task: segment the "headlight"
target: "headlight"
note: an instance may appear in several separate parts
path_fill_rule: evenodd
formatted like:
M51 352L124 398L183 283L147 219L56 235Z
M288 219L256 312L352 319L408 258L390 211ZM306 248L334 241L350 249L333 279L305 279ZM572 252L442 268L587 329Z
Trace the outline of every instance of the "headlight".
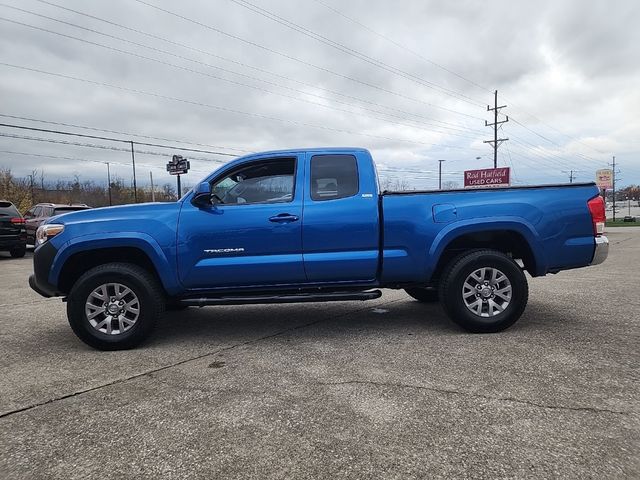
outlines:
M42 245L44 243L55 236L64 231L64 225L58 224L46 224L39 227L36 232L36 246Z

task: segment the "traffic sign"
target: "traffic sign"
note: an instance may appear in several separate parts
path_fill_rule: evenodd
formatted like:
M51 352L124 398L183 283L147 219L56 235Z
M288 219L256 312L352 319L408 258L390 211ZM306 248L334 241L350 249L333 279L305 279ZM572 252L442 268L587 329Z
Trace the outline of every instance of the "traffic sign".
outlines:
M170 175L179 175L186 174L190 168L190 162L186 159L178 155L174 155L171 161L167 163L166 168Z

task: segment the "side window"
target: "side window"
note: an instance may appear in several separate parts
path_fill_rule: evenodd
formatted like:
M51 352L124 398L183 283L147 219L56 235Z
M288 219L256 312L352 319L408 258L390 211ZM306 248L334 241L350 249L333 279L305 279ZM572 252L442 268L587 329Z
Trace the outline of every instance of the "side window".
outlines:
M316 201L329 200L350 197L358 193L359 189L359 181L356 157L349 155L316 155L311 158L311 174L310 178L311 186L311 198Z
M33 218L34 216L34 214L35 208L31 208L31 209L27 211L24 215L25 218Z
M212 185L212 193L224 204L233 204L279 203L292 202L294 193L295 158L286 158L261 162L242 167L219 179Z
M42 207L35 207L34 211L33 212L33 217L36 218L40 217L42 213Z

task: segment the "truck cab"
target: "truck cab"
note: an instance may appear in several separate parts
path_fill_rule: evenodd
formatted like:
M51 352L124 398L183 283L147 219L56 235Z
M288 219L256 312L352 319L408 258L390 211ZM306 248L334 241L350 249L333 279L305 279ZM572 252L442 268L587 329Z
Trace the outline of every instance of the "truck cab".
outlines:
M377 180L371 157L365 149L327 149L316 151L265 153L245 158L205 179L211 186L211 201L204 204L183 201L178 228L178 271L180 282L188 289L229 289L295 285L318 285L330 283L375 284L378 265L379 239L379 213Z

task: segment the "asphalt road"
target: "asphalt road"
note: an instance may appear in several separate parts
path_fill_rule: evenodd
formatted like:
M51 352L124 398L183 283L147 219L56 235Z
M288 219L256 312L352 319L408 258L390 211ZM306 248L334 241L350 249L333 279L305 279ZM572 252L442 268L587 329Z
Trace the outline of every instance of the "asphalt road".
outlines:
M241 478L640 478L639 338L640 328L640 228L610 228L611 252L606 264L530 280L530 303L522 319L508 331L492 335L467 335L447 320L439 306L425 306L396 291L388 291L377 301L325 304L219 307L167 314L152 340L140 349L123 352L100 352L89 349L69 331L62 302L39 297L26 286L31 260L0 258L0 479Z

